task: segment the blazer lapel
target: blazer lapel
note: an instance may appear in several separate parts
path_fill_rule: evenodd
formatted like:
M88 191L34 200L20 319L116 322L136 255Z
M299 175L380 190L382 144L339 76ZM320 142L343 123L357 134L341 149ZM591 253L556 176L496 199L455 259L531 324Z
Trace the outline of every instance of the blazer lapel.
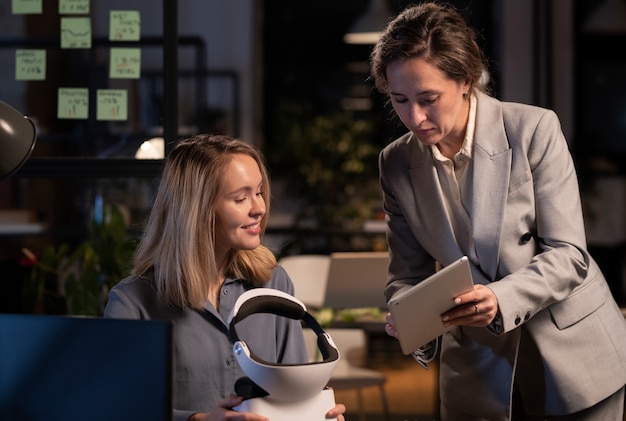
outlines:
M508 141L503 123L502 112L499 104L484 94L478 94L477 117L474 139L473 158L473 177L472 220L474 244L478 258L481 263L481 271L492 280L496 279L499 253L492 252L494 245L499 246L505 206L508 194L512 154Z
M445 265L451 262L463 254L455 239L451 223L444 205L443 196L439 183L436 170L432 163L432 155L426 146L413 137L412 141L409 173L415 200L415 210L417 217L415 221L421 224L415 231L420 233L421 243L431 256L445 256L450 260L439 262Z

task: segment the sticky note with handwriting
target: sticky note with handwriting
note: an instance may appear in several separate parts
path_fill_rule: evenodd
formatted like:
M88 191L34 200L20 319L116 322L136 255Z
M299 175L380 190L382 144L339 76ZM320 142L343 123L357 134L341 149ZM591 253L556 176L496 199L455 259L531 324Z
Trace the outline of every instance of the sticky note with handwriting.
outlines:
M140 78L141 56L141 48L110 48L110 78L115 79L136 79Z
M42 0L12 0L12 14L42 14Z
M91 48L92 31L91 26L91 20L87 17L61 17L61 48L69 49L78 48Z
M136 41L140 40L140 15L139 11L129 10L112 10L110 13L109 40L114 41Z
M58 102L57 117L60 119L88 119L89 94L87 88L58 88Z
M59 8L58 10L59 14L89 14L90 10L90 0L59 0Z
M97 104L96 119L99 121L122 121L127 120L127 91L120 89L97 89Z
M45 80L46 76L46 50L40 49L17 49L15 53L15 80L30 80L34 81L39 80Z

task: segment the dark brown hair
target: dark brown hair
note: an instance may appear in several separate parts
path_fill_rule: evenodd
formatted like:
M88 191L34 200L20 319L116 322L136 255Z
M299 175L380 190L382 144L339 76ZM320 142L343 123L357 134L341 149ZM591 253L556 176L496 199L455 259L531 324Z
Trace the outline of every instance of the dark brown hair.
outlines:
M476 40L477 35L474 29L469 26L457 10L450 5L427 2L407 8L389 23L370 55L371 76L378 91L386 95L388 94L387 66L392 62L418 57L424 59L438 68L451 79L458 82L469 80L472 88L486 92L488 79L486 60Z

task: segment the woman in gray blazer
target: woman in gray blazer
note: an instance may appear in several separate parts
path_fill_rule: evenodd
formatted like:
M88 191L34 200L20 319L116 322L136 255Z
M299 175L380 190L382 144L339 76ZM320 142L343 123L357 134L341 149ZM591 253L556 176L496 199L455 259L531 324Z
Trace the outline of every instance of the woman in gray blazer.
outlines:
M486 62L472 30L454 8L427 2L407 9L390 23L371 54L372 76L378 90L387 95L394 110L409 132L388 145L380 154L379 164L390 253L389 279L385 292L388 299L399 291L420 282L435 271L435 261L444 266L464 255L470 257L475 289L456 298L457 307L442 315L442 322L453 328L441 338L440 365L441 416L445 420L622 420L626 366L626 323L597 265L587 251L577 176L568 147L555 112L533 106L501 102L485 94ZM435 358L437 341L416 350L415 356L424 364ZM388 314L387 333L396 335L392 320Z

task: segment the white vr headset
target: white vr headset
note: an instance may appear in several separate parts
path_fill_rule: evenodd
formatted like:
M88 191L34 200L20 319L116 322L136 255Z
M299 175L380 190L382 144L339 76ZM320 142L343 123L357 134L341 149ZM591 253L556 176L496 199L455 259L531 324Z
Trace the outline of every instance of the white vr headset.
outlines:
M271 401L280 402L292 402L313 399L325 388L339 359L339 353L330 336L325 332L312 315L308 313L304 304L293 296L278 290L267 288L255 288L244 293L239 297L228 318L230 336L235 357L243 371L249 379L265 391ZM318 346L322 356L323 361L299 364L279 364L266 361L256 356L248 346L245 341L239 338L235 327L237 323L254 313L269 313L297 320L301 320L316 333Z

